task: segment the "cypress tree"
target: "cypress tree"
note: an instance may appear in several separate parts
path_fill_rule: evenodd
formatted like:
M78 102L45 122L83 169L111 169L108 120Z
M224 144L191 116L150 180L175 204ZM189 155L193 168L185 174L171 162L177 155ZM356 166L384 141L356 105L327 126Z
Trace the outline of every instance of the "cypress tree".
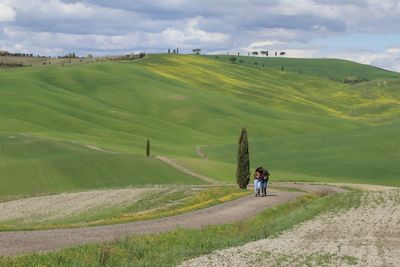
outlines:
M248 143L247 132L245 128L243 128L239 139L238 145L237 164L237 168L236 177L238 186L242 189L246 189L248 184L249 184L250 178L250 167L249 156Z
M146 146L146 156L149 157L150 155L150 141L151 140L147 139Z

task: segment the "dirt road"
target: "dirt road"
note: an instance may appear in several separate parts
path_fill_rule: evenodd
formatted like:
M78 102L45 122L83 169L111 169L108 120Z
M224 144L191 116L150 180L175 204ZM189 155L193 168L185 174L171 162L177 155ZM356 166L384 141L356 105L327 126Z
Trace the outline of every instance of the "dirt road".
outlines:
M177 227L198 228L208 225L217 224L230 223L248 218L266 209L289 201L306 193L298 192L275 192L271 195L264 198L247 197L205 209L181 215L149 221L106 226L38 231L4 232L0 232L0 255L16 255L34 252L42 252L60 249L71 246L89 243L95 243L115 240L123 237L127 235L138 234L158 233L176 229ZM344 190L337 187L324 185L312 185L286 184L283 186L297 188L311 192L340 192Z
M192 171L181 165L181 164L174 160L173 159L162 156L156 156L156 158L160 160L174 168L184 173L200 179L208 183L213 184L221 184L221 182L219 182L210 177L199 174Z

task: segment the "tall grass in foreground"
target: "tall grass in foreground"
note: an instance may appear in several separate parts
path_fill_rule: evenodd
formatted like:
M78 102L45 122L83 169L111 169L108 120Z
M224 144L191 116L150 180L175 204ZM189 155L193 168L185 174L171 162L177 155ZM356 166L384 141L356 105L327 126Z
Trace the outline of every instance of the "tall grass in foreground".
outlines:
M36 254L17 257L0 257L0 266L136 266L173 266L187 259L206 254L218 249L222 249L273 236L278 234L300 223L313 218L323 212L336 212L360 205L361 193L356 191L323 197L315 195L308 195L301 197L286 204L271 208L251 219L232 224L214 226L210 226L200 230L179 229L175 231L155 235L151 235L127 237L120 241L99 245L86 245L46 254Z

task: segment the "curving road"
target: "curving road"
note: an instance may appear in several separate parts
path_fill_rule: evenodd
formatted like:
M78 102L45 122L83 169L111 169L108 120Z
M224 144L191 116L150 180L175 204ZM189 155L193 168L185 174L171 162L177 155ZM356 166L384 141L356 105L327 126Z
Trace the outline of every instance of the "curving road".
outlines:
M268 208L284 203L303 195L307 192L326 194L330 194L345 191L338 187L325 185L297 184L285 183L277 186L299 189L306 192L275 192L267 197L261 198L256 198L253 196L246 197L219 205L186 214L165 218L149 221L115 225L80 228L62 229L35 231L0 232L0 255L16 255L37 252L43 252L61 249L67 247L83 244L110 241L121 238L127 235L157 233L173 230L179 227L193 228L198 229L208 225L230 223L242 220L253 216Z

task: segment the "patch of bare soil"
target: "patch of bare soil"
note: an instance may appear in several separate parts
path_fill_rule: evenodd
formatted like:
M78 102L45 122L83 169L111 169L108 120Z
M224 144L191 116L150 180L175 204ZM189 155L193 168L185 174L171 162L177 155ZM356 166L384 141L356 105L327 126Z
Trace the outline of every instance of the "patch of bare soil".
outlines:
M21 199L2 203L0 203L0 222L15 220L22 220L26 223L31 222L40 222L48 220L60 219L79 214L92 209L121 206L127 203L133 203L140 199L142 195L150 191L150 189L118 189L114 190L98 190L83 192L69 193Z
M184 262L181 266L386 266L400 266L400 190L385 190L378 192L365 192L361 206L347 211L336 214L329 213L320 216L315 219L302 224L287 232L275 238L266 239L250 243L243 246L223 250Z
M385 191L395 189L395 187L384 186L380 185L359 184L354 184L340 183L330 183L328 184L339 186L344 186L360 190L365 191L377 191L375 192L381 191Z

